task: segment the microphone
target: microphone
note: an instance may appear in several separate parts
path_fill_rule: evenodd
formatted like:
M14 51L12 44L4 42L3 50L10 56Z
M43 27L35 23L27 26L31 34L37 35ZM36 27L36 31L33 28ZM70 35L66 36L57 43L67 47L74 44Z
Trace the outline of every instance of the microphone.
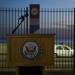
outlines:
M28 14L23 15L25 16L22 15L19 19L23 19L23 21L25 17L28 17Z
M24 18L23 14L19 19L24 19Z
M28 14L23 15L26 17L28 17Z
M25 17L28 17L28 14L23 15L25 16L22 15L19 19L22 19L20 24L12 31L12 34L14 34L14 32L24 20Z

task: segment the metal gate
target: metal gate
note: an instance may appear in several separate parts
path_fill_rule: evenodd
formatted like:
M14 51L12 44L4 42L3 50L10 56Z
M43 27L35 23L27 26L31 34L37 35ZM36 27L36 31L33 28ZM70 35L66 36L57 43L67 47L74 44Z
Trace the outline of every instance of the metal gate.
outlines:
M57 8L55 12L55 9L52 10L51 8L49 12L49 8L46 12L46 8L44 12L42 7L42 10L40 12L40 34L56 34L55 39L55 45L54 43L55 47L54 50L56 50L54 54L55 58L55 64L54 68L53 66L45 66L45 70L75 70L74 59L75 58L74 51L74 24L75 20L74 22L75 7L73 11L71 8L71 12L69 8L68 10L66 9L64 10L63 8L61 12L61 9L59 9L59 12ZM0 8L0 71L16 71L16 67L15 66L13 67L7 67L7 38L6 34L12 34L13 29L22 21L17 19L21 18L20 17L20 16L25 14L25 12L29 14L30 11L28 10L28 6L25 11L25 7L23 11L21 7L21 10L19 10L19 7L17 11L15 7L15 10L13 10L13 7L11 11L9 7L8 11L6 7L5 11L3 7L3 9ZM22 22L22 23L19 27L15 32L15 34L31 34L29 33L30 31L29 26L30 26L29 22L30 23L29 17L30 19L30 14L29 16L25 18L24 22ZM68 50L64 49L64 51L60 49L62 48L64 48L64 46L70 50ZM72 57L72 53L73 51L73 55ZM67 54L66 54L65 52L67 52ZM67 55L67 57L65 56ZM61 48L60 47L61 45Z

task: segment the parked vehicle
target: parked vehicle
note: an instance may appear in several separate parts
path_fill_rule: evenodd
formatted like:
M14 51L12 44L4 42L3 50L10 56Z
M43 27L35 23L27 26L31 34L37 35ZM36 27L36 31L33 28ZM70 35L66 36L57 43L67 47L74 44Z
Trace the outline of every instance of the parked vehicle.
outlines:
M54 53L55 57L73 57L74 55L74 50L71 50L71 48L65 45L55 45L54 49Z

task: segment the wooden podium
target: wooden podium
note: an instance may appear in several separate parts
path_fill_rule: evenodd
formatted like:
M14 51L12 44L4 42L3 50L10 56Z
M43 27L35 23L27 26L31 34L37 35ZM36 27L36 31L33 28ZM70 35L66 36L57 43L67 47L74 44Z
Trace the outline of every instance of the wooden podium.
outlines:
M16 66L16 75L19 75L19 66L42 66L42 75L45 75L45 66L54 66L54 35L57 35L55 34L6 34L7 36L7 66Z

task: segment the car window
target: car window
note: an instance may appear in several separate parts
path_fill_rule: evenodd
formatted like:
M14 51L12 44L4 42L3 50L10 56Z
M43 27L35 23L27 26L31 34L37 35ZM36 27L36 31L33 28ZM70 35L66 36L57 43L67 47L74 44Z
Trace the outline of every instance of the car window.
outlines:
M65 47L64 46L64 50L69 50L69 48Z
M64 49L60 46L58 46L57 45L56 50L62 50Z

